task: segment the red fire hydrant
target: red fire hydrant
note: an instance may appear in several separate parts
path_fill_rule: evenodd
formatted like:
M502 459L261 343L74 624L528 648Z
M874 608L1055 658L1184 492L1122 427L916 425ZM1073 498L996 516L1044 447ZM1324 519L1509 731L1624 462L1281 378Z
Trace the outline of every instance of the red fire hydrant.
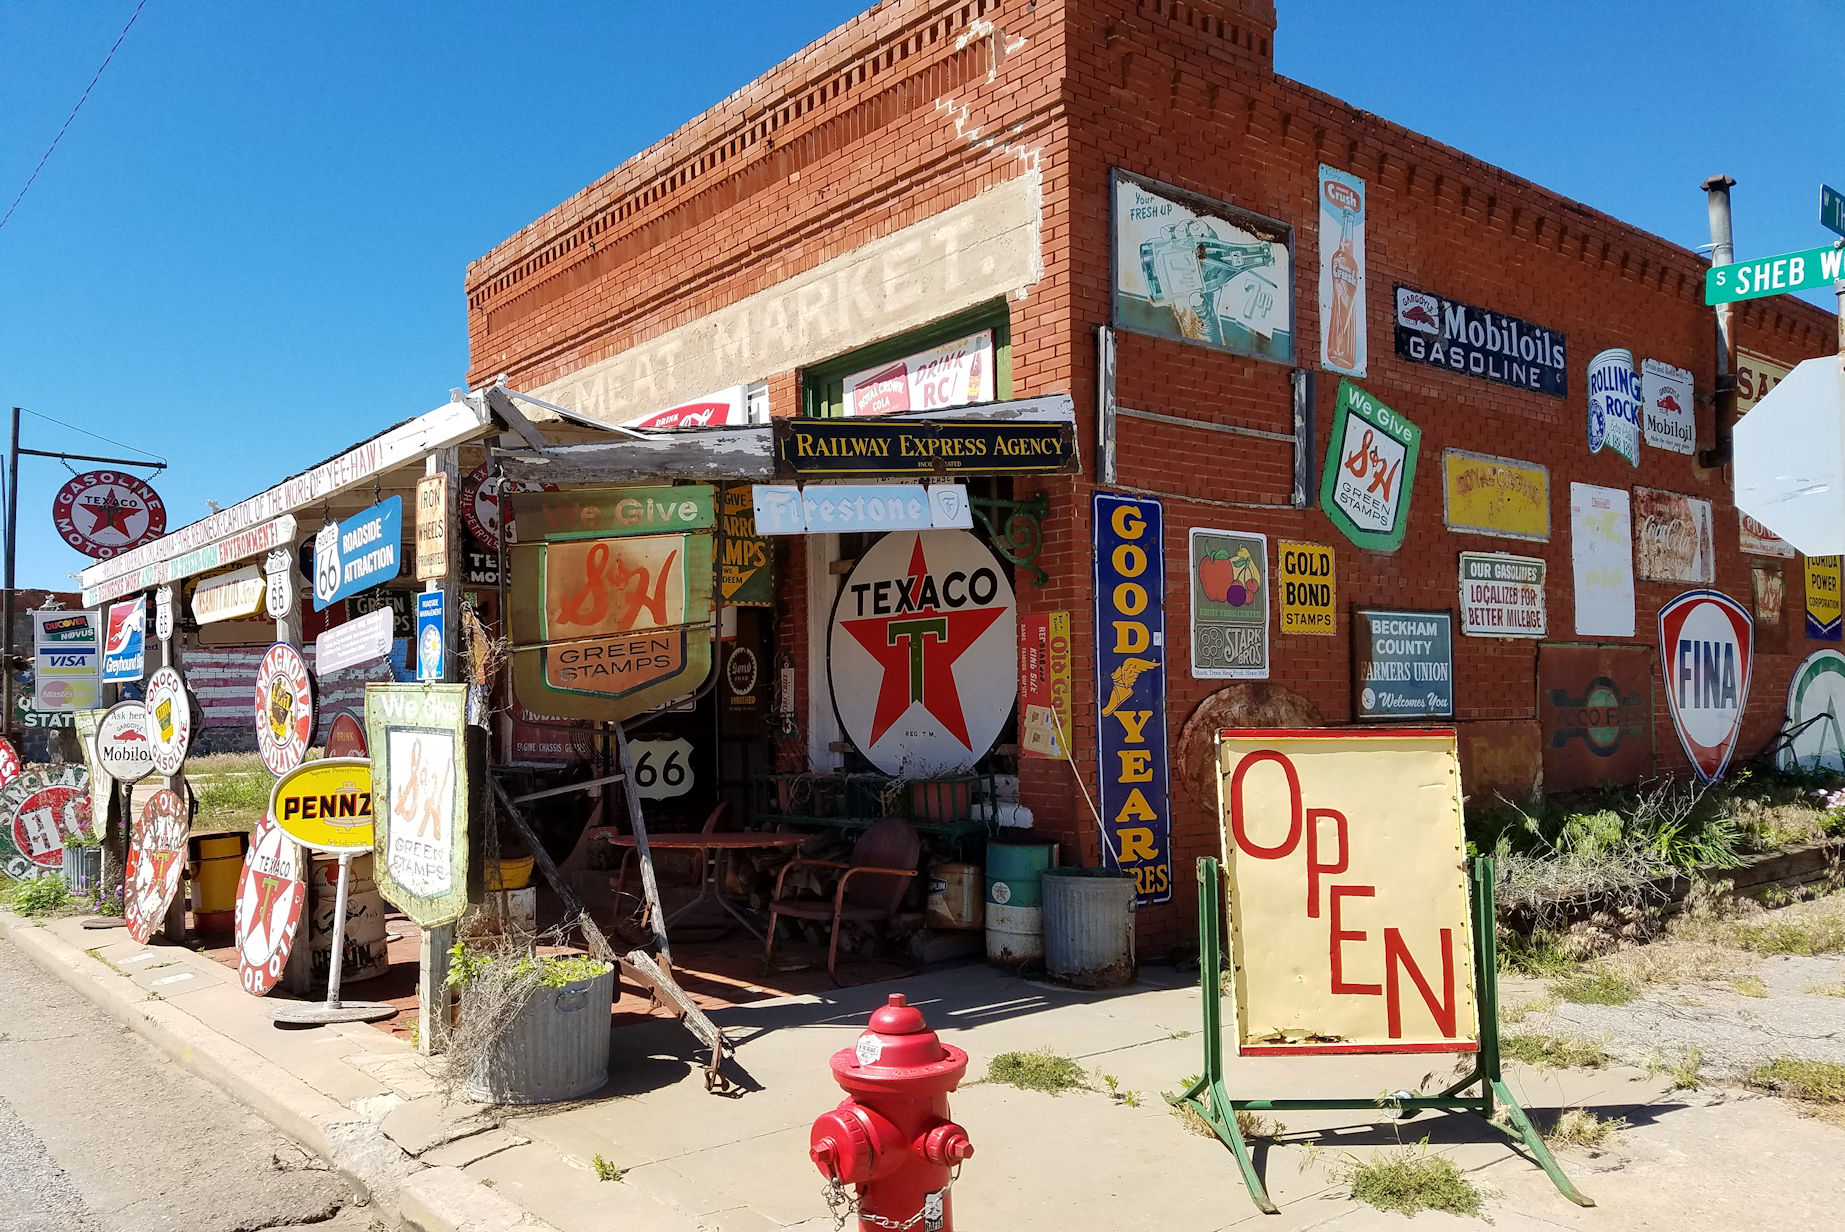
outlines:
M965 1129L948 1119L948 1097L967 1070L966 1052L942 1043L902 994L891 994L887 1005L875 1011L855 1047L842 1049L831 1057L832 1072L849 1097L816 1119L810 1134L810 1158L831 1184L856 1186L860 1232L915 1228L917 1232L953 1232L950 1190L956 1168L974 1152Z

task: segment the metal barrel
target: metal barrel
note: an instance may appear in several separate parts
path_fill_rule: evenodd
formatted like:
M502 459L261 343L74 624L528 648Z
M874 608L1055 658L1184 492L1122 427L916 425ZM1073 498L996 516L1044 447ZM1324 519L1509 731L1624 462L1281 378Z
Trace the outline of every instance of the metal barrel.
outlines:
M480 1058L463 1090L469 1099L500 1104L550 1103L582 1097L606 1084L609 1069L614 973L612 969L592 979L573 982L558 988L539 986L492 1047Z
M986 852L986 946L988 961L1004 967L1019 967L1043 958L1043 919L1040 876L1052 863L1053 844L989 843Z
M1132 982L1135 974L1134 921L1136 886L1131 874L1099 868L1053 868L1041 875L1046 973L1055 981L1085 988L1115 987Z

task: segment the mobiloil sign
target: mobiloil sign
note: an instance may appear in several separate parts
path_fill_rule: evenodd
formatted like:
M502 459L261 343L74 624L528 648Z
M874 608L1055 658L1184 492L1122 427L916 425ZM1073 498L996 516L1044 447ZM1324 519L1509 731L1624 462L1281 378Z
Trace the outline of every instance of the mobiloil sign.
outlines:
M1094 555L1097 734L1100 787L1099 800L1108 864L1135 875L1138 904L1163 903L1172 899L1172 881L1166 725L1166 690L1163 599L1165 591L1162 506L1158 500L1095 492L1092 499Z
M1400 358L1559 398L1567 395L1566 338L1560 332L1496 312L1464 304L1433 293L1397 284L1395 288L1395 349Z

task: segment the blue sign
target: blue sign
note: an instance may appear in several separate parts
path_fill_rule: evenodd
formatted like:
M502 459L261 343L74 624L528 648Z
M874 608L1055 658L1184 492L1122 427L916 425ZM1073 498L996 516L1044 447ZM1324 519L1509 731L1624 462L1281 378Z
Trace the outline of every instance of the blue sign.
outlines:
M398 576L402 563L402 497L394 496L349 519L323 527L315 538L312 576L315 610L322 610L343 599Z
M136 683L143 679L145 668L145 641L146 607L144 598L138 596L133 599L108 607L103 659L102 681L106 684Z
M1158 500L1097 492L1093 494L1096 696L1101 813L1109 866L1134 874L1139 904L1165 903L1172 898L1172 862L1167 749L1164 597L1165 591L1162 507Z
M417 597L417 678L422 681L440 682L444 677L446 652L444 624L445 594L440 591L420 593Z

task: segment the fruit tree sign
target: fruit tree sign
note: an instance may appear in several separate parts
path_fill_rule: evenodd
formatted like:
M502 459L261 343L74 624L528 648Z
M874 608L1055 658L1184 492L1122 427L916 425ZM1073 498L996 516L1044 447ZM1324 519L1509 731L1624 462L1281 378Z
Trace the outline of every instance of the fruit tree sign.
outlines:
M1692 589L1669 601L1659 612L1661 662L1670 712L1683 746L1695 769L1706 782L1715 782L1723 773L1738 742L1751 675L1753 650L1751 618L1746 608L1720 591Z
M834 702L847 735L872 763L888 774L927 779L970 769L990 748L1012 714L1017 688L1016 613L1013 591L996 559L978 539L964 531L907 531L885 535L862 556L846 582L834 612L829 639L829 676Z
M313 733L315 714L312 679L297 647L279 641L270 647L259 665L254 694L255 726L259 751L271 774L284 775L302 764Z
M268 993L283 975L297 933L307 895L296 844L267 815L253 831L249 850L245 857L236 901L235 928L239 975L245 991L258 996Z
M26 878L61 868L64 838L90 830L92 814L87 773L79 767L68 765L55 769L27 771L0 787L0 872L12 878Z
M374 837L371 762L366 758L328 758L304 764L284 775L273 787L268 816L296 842L318 852L361 854L372 850Z
M1271 593L1266 535L1194 528L1190 532L1191 614L1191 673L1194 678L1231 678L1266 679L1269 673L1269 597Z
M152 746L154 769L165 777L178 774L183 767L190 738L191 716L191 699L183 678L177 670L169 666L156 670L148 680L145 701L149 716L148 733Z
M92 471L73 477L54 496L53 517L57 533L68 545L91 557L105 559L165 534L166 514L162 500L148 484L131 474L112 471Z
M179 888L191 823L186 805L174 791L164 788L155 791L133 826L125 873L124 913L130 935L144 945L165 916Z
M1453 730L1226 730L1218 734L1219 795L1230 914L1238 1051L1243 1055L1476 1051L1478 1040L1457 744Z
M100 767L112 778L120 782L132 783L146 777L154 768L152 749L148 731L149 716L145 705L137 700L117 703L105 713L98 724L95 741L96 756Z

